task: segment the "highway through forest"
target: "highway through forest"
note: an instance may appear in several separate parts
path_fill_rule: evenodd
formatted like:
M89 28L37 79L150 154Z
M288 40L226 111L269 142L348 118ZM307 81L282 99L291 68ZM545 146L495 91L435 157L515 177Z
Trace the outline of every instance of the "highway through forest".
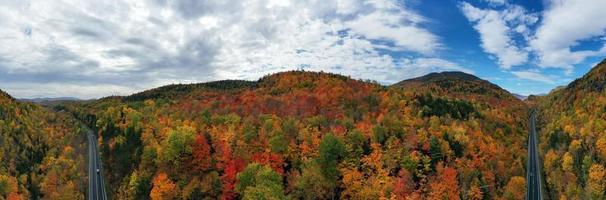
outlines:
M543 200L541 190L542 187L541 170L540 171L541 166L538 154L537 148L538 144L537 144L536 121L536 112L531 110L531 115L529 119L529 131L528 148L527 171L527 178L526 176L527 184L527 191L526 200Z
M89 159L88 178L89 176L88 197L89 200L107 200L107 197L104 185L103 175L102 170L102 166L101 162L99 158L99 153L97 147L97 139L92 130L88 129L88 138L89 146L88 144L89 156L88 154Z
M533 110L529 120L529 129L528 149L527 172L527 189L526 200L542 200L541 186L542 182L540 169L541 165L538 156L537 145L536 120L536 114ZM92 130L88 129L89 151L89 166L88 173L89 177L88 198L90 200L107 200L107 197L104 185L102 166L101 162L99 158L99 153L97 147L97 140Z

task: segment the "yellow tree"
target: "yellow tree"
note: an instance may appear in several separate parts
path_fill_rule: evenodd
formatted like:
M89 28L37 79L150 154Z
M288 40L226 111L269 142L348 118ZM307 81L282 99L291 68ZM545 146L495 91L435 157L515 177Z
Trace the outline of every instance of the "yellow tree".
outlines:
M389 193L393 190L393 183L388 171L384 168L382 160L383 156L382 150L379 144L372 144L373 152L367 156L365 156L362 160L366 169L373 173L366 174L368 175L366 181L367 185L364 193L371 194L378 194L379 198L383 198Z
M545 155L544 160L544 168L547 173L548 173L553 169L557 167L557 162L559 158L558 157L557 153L553 150L549 150Z
M469 190L469 199L474 200L482 200L484 196L483 195L481 188L476 185L472 185Z
M569 146L569 151L574 152L572 153L576 153L579 150L581 149L581 141L577 139L576 139L572 141L571 142Z
M342 193L343 197L345 198L356 199L360 199L360 193L365 187L363 183L364 181L364 176L361 172L354 168L355 169L342 169L343 178L342 182L343 182L344 189Z
M518 176L513 176L509 181L505 188L504 198L509 199L523 199L525 194L526 188L526 181L524 177Z
M432 182L430 186L430 192L427 199L434 200L440 200L445 199L456 200L460 199L459 192L459 187L457 179L457 172L455 169L448 167L442 167L440 164L437 168L438 179Z
M378 143L372 144L373 152L362 159L363 163L363 168L360 172L356 169L343 169L343 184L345 187L343 194L345 198L354 199L375 199L386 198L389 193L393 190L393 182L387 170L384 169L382 161L382 151Z
M179 190L175 183L172 182L168 177L166 173L159 173L154 179L153 184L153 188L151 191L150 196L152 200L158 200L175 199L176 196L179 192Z
M604 180L606 172L603 165L598 164L594 164L590 167L589 172L588 183L587 188L593 199L600 199L604 196L605 184L605 180Z
M564 171L571 172L573 169L574 160L572 154L570 152L566 152L563 157L562 160L562 168Z
M606 160L606 136L604 136L602 137L596 141L596 148L602 160Z

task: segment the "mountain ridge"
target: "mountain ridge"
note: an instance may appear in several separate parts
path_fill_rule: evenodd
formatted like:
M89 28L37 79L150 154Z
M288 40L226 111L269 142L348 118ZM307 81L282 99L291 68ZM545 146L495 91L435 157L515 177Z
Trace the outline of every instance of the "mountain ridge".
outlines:
M166 97L172 95L186 95L194 91L207 89L222 90L254 89L260 87L270 87L274 84L278 83L282 77L295 76L294 80L301 79L304 77L322 77L336 80L358 82L364 83L377 84L377 81L358 79L354 79L348 76L325 72L303 71L287 71L266 75L254 81L244 80L237 80L231 79L188 84L174 84L166 85L123 96L107 96L100 99L113 98L118 98L127 101L132 101L144 99L150 99L162 97ZM381 85L386 88L399 87L415 87L421 85L428 85L433 83L444 84L451 84L446 82L456 83L458 81L479 84L490 90L494 89L500 91L497 96L502 97L507 93L507 96L516 97L512 93L489 81L480 78L474 75L459 71L447 71L443 72L434 72L421 76L404 80L390 85ZM292 88L300 87L304 87L303 84L311 84L308 82L296 83L291 84ZM475 93L481 93L485 90L480 90Z
M37 103L47 102L60 101L78 101L82 100L82 99L74 97L41 97L37 98L21 98L17 100L28 102Z
M434 72L421 76L404 80L394 84L395 85L399 85L404 84L408 82L420 82L435 81L443 79L455 79L467 81L472 81L483 80L478 77L474 75L470 74L460 71L446 71L442 72Z
M605 59L599 63L590 70L590 71L580 78L577 79L570 83L566 88L569 90L575 89L579 89L599 92L603 91L606 85L606 59Z
M471 93L480 96L485 96L484 100L490 100L490 97L498 99L513 99L520 100L516 97L512 93L489 81L480 78L474 75L463 72L455 71L448 71L446 72L434 72L423 76L405 80L392 85L389 87L414 88L422 88L430 92L436 93L457 98L466 98L467 94Z

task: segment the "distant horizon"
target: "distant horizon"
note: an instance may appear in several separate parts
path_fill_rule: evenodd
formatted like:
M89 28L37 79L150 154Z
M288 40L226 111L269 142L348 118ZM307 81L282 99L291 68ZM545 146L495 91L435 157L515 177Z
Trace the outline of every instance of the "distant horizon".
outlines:
M189 83L181 82L171 83L154 87L146 88L139 90L126 94L113 94L104 96L94 97L88 97L66 96L40 96L24 97L16 96L5 90L0 87L0 90L4 91L13 97L17 99L25 100L46 99L74 98L80 100L95 100L100 99L105 97L116 96L127 96L131 95L152 89L170 85L179 84L195 84L226 80L243 80L245 79L223 79L219 80L215 80L203 82L187 82ZM432 73L455 72L463 72L461 71L439 71L435 72L429 72L426 74L401 80L396 82L387 84L386 83L376 82L384 86L390 86L398 83L398 82L417 78L422 77L428 75ZM509 90L499 85L498 86L507 91L513 95L519 95L527 97L534 95L546 95L549 93L524 94L516 93ZM478 76L472 73L466 73L477 77L495 84L497 84L487 79ZM317 72L332 73L332 72L319 71L297 70L293 71ZM279 73L287 72L292 70L286 71L281 71L265 75L271 75ZM554 87L552 90L561 87L566 86L570 83ZM362 79L351 77L353 79L360 80L364 80L377 81L370 79ZM253 80L244 80L246 81L257 81L262 77ZM348 76L343 74L333 73L339 75Z

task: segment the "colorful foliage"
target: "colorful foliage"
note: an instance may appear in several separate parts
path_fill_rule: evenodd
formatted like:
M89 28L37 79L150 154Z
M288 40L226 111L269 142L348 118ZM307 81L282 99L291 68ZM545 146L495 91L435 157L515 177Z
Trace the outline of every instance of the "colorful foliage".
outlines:
M96 127L101 138L102 151L110 185L115 185L109 195L132 196L149 193L162 196L160 190L170 181L176 185L176 197L185 199L197 195L217 199L261 198L328 199L342 198L363 199L393 198L397 199L458 198L472 194L476 197L499 198L507 194L506 187L512 177L524 175L527 117L525 104L498 87L476 78L434 81L434 79L419 80L387 87L334 74L296 71L265 76L256 82L219 82L208 85L177 85L152 90L126 97L113 97L90 102L62 105L76 116L95 119L90 125ZM153 187L148 187L142 182L139 190L132 189L139 183L133 177L136 171L137 177L155 177ZM131 162L119 163L127 157Z

